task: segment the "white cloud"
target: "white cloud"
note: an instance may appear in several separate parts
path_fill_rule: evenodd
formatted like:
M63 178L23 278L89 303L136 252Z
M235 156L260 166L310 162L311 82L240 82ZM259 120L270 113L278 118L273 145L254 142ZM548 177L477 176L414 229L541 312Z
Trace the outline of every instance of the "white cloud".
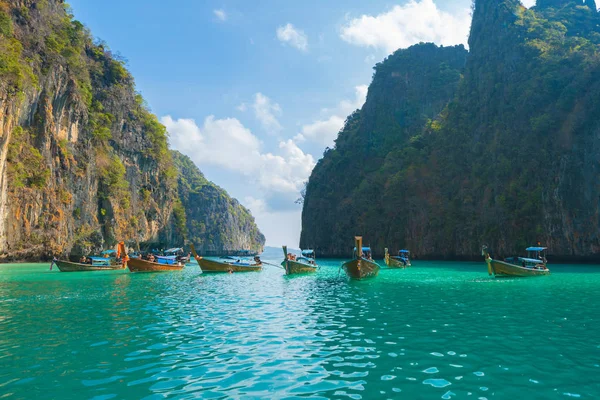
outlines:
M332 148L339 132L343 127L346 117L351 114L354 110L361 108L365 101L368 89L367 85L355 86L355 97L352 101L346 100L341 101L334 110L323 110L325 114L330 114L325 118L303 126L300 134L293 138L298 142L306 140L310 140Z
M333 115L325 120L318 120L302 127L302 134L304 138L319 142L324 145L331 147L338 133L342 129L345 119L346 118L337 115Z
M265 201L251 196L244 197L243 204L250 210L262 232L266 238L266 245L279 247L283 244L294 247L299 246L299 240L301 228L301 207L297 206L294 210L280 211L273 211L269 209Z
M214 10L213 11L214 15L221 21L225 21L227 20L227 16L226 12L222 9L216 9Z
M521 1L524 6L528 8L535 6L536 2L536 0L523 0Z
M278 103L273 103L269 98L261 93L256 93L253 107L256 117L264 129L269 133L273 134L281 131L282 127L277 118L282 112L281 108Z
M237 110L241 112L243 112L247 111L247 105L246 103L242 103L237 107L236 108Z
M301 30L296 29L290 22L284 26L278 27L277 32L277 37L281 42L290 44L292 46L304 52L308 52L308 40L306 34Z
M432 42L443 45L467 44L468 35L470 24L470 10L466 8L454 14L442 11L436 5L433 0L412 0L402 6L396 5L391 10L375 16L365 15L351 20L342 27L340 36L344 41L358 46L379 48L391 53L399 48L405 48L420 42Z
M199 127L193 119L179 119L175 120L170 116L161 117L161 122L166 126L169 133L172 147L189 156L198 165L214 165L238 173L254 181L265 195L275 198L283 196L292 205L316 163L311 154L306 154L291 140L280 142L277 154L261 152L261 144L258 138L235 118L217 119L213 116L208 116L205 120L203 126Z

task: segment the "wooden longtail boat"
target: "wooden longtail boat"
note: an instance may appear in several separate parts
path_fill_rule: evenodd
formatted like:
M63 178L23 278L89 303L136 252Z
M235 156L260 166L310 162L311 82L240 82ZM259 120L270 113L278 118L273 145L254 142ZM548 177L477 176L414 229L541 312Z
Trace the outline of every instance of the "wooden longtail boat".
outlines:
M315 260L315 254L314 250L301 250L301 257L296 257L292 254L288 254L287 250L287 246L283 246L284 260L281 264L284 268L286 272L286 275L309 273L317 272L316 271L318 267Z
M175 255L171 256L157 256L151 255L149 260L142 259L141 256L136 258L132 258L128 260L127 264L131 272L164 272L181 270L185 267L185 263L179 261Z
M410 257L409 258L410 252L407 250L400 250L398 256L390 256L387 248L385 248L385 255L384 259L387 266L391 268L405 268L411 266Z
M199 256L196 252L195 248L192 243L191 246L192 253L199 265L203 273L222 273L245 272L259 271L262 270L262 262L258 256L254 256L254 262L246 261L231 257L226 257L219 260L209 259Z
M371 253L371 249L368 247L362 247L362 237L357 236L355 239L354 259L350 261L345 262L342 267L350 278L359 280L367 278L376 277L378 274L380 269L379 265L372 260Z
M482 254L485 258L489 275L500 276L513 276L522 277L531 276L550 275L550 270L546 267L547 261L544 255L545 247L530 247L525 250L528 252L528 257L513 257L507 258L503 261L491 259L487 246L483 246L482 250Z
M103 251L99 257L87 257L88 263L82 263L60 260L53 260L51 264L56 265L61 272L77 272L100 271L123 270L127 267L127 259L125 255L125 249L124 242L120 242L117 250L109 250ZM121 260L121 255L124 258Z
M176 262L175 258L169 259L166 257L156 257L157 262L143 259L139 258L135 258L129 259L127 263L128 267L131 272L158 272L175 271L182 270L185 266L185 264Z

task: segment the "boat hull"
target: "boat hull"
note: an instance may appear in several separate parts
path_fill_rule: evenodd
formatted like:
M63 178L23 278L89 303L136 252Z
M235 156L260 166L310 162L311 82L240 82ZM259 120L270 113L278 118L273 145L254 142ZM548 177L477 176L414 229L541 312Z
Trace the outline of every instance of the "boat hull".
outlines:
M207 259L202 257L198 257L197 261L203 273L220 273L243 272L251 272L258 271L262 270L262 264L259 264L247 266L234 265L223 262L212 260Z
M289 260L281 262L282 267L286 270L286 274L289 275L298 274L313 273L317 271L317 266L298 262Z
M489 271L496 276L519 276L523 277L528 276L534 276L549 275L550 271L547 269L540 269L526 268L516 265L497 260L487 260L488 266Z
M184 265L171 265L161 264L141 259L133 258L128 260L127 265L131 272L159 272L176 271L184 269Z
M388 257L385 258L386 267L387 266L391 268L405 268L411 265L410 264L409 262L408 264L401 260L399 260L393 257Z
M61 272L79 272L100 271L123 270L127 267L123 264L118 264L107 266L94 266L89 264L85 264L66 261L56 261L54 262Z
M359 280L364 279L375 277L378 275L380 269L379 265L372 261L364 259L356 259L344 263L342 267L350 278Z

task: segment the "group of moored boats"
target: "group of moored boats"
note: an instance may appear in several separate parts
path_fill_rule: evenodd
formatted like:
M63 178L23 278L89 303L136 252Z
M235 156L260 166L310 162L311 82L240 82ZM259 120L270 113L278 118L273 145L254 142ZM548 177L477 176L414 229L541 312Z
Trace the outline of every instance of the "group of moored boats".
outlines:
M260 271L264 264L273 265L262 261L259 256L249 257L234 257L206 258L198 255L192 243L191 252L186 256L182 248L173 248L161 253L153 252L144 257L139 252L128 255L124 242L120 242L115 250L105 250L98 256L83 257L77 262L54 259L51 266L56 265L61 272L121 270L128 268L130 272L158 272L182 270L193 256L204 273L226 273ZM528 253L527 257L512 257L502 260L494 260L487 247L483 245L482 252L490 275L499 276L529 276L546 275L550 273L545 255L546 247L530 247L526 249ZM371 248L363 246L361 237L357 235L352 259L343 263L341 267L350 278L359 280L376 277L379 273L381 267L373 260ZM302 274L316 272L318 267L314 250L302 250L299 256L288 252L287 246L283 246L284 259L280 265L287 275ZM405 268L411 266L410 251L404 249L399 251L397 256L391 256L385 247L385 264L390 268Z
M257 255L252 258L227 256L216 259L199 256L193 244L189 246L192 252L186 256L181 248L173 248L159 254L152 252L145 256L139 253L128 254L124 242L120 242L115 250L105 250L98 256L83 257L77 262L53 259L50 269L55 265L62 272L106 271L113 270L123 270L128 268L130 272L160 272L182 270L189 261L192 255L204 273L227 273L260 271L265 263ZM301 256L297 257L291 253L287 254L287 246L283 246L285 258L281 265L288 275L316 272L318 266L316 262L314 250L302 250Z
M487 246L483 246L482 253L485 259L488 269L489 275L500 276L509 276L520 277L546 275L551 274L547 266L547 260L545 256L546 247L536 246L527 248L527 257L510 257L503 260L494 260L491 256ZM373 261L370 247L362 247L362 237L355 237L355 245L353 259L344 263L341 268L345 270L348 276L354 279L362 279L374 277L378 275L380 268L378 264ZM397 256L391 256L386 247L384 259L387 266L391 268L405 268L411 266L410 255L410 250L400 250Z

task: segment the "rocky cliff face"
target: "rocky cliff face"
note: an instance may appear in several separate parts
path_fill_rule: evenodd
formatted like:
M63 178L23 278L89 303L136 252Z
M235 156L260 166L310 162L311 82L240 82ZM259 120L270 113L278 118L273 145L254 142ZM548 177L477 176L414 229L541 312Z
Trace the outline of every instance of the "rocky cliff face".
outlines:
M38 259L58 255L85 253L113 245L121 239L134 246L146 242L173 244L182 243L186 232L173 209L179 204L177 190L177 172L168 149L166 130L149 111L140 95L136 93L133 79L120 60L114 57L104 44L94 42L90 33L70 15L62 0L0 0L0 257L6 260Z
M594 6L578 1L550 2L528 10L515 0L477 0L474 5L469 54L455 93L442 111L431 121L414 125L409 138L397 129L365 129L372 141L353 146L354 150L341 147L345 140L376 119L392 118L388 105L392 101L370 95L362 110L353 116L338 139L337 149L328 153L315 169L308 185L303 216L302 245L318 237L326 255L347 255L354 234L362 234L375 249L408 247L419 257L452 258L480 258L480 245L486 243L499 255L522 252L525 246L540 242L548 246L555 259L597 259L600 254L599 220L600 210L600 125L595 116L600 96L600 21ZM330 193L322 187L342 176L354 176L358 184L340 189L334 186ZM397 138L400 145L391 149L376 144L386 135ZM377 155L387 160L379 167L373 168L362 160ZM402 99L406 94L389 83L387 98ZM320 219L332 212L332 228L319 227ZM420 75L423 67L407 65L414 75ZM419 103L429 104L431 94L425 93ZM361 160L352 170L344 165L351 161ZM334 237L321 234L321 229L330 229ZM366 114L368 109L377 109L376 116ZM439 76L427 79L449 81ZM328 199L335 199L328 209Z
M250 212L235 199L231 198L224 190L206 179L190 158L174 150L173 158L179 173L178 178L178 191L182 206L185 211L187 240L194 244L199 254L206 255L221 255L238 254L240 250L247 250L257 254L263 251L265 239L258 229Z
M317 164L310 177L304 202L301 241L301 247L316 246L319 254L326 256L348 256L352 254L353 235L362 234L366 245L372 245L374 249L383 251L387 237L393 234L393 218L408 211L407 204L398 204L404 188L398 188L399 192L386 190L390 183L399 182L398 170L404 166L411 157L421 157L424 150L424 138L422 134L425 126L438 127L439 123L436 119L455 94L466 62L467 52L463 46L438 47L431 43L415 45L405 50L399 50L375 67L375 74L362 110L354 112L348 119L336 142L336 148L327 152Z

